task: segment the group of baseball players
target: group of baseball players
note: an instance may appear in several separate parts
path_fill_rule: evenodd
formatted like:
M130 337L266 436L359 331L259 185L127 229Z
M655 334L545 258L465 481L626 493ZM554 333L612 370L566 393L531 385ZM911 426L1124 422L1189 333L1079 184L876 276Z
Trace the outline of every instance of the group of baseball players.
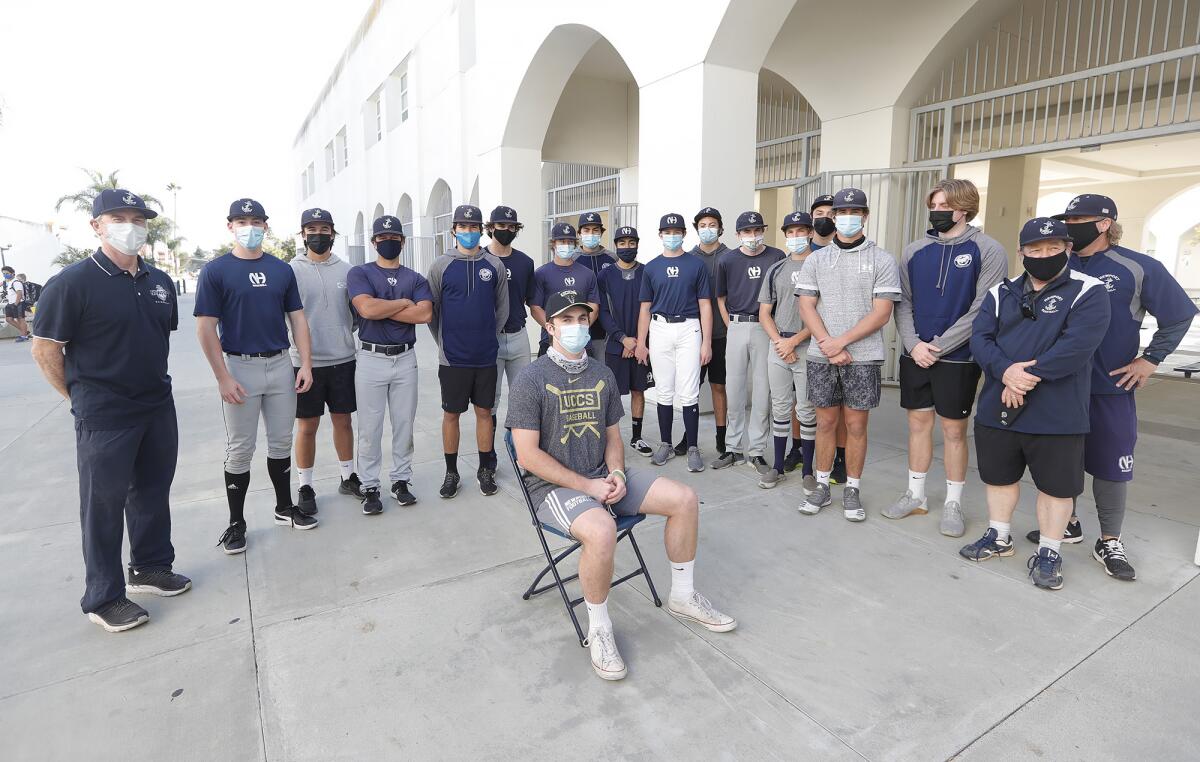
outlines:
M689 472L748 465L764 489L775 488L799 468L803 515L831 505L838 484L846 520L866 520L862 491L869 412L880 404L886 325L894 319L904 349L899 361L900 402L908 417L908 484L881 515L894 520L928 513L935 418L943 435L946 484L939 529L952 538L966 533L967 422L975 408L974 435L980 476L986 487L988 528L960 554L978 562L1014 554L1010 522L1027 469L1037 490L1037 551L1027 565L1036 586L1062 587L1060 544L1080 541L1084 533L1073 504L1091 473L1100 530L1092 555L1114 579L1136 577L1120 539L1136 437L1134 393L1183 339L1197 308L1157 259L1122 247L1116 204L1104 195L1079 195L1059 215L1029 219L1020 232L1021 275L1011 279L1005 249L971 223L979 211L979 191L966 179L939 181L926 195L930 229L896 258L867 236L870 202L861 189L844 188L782 218L783 250L764 244L768 222L755 210L735 218L736 249L725 247L723 214L707 206L690 218L699 245L683 249L689 226L681 213L664 214L657 229L661 253L642 264L638 230L618 226L604 248L605 225L597 212L551 226L544 265L513 246L524 225L511 207L458 206L452 217L452 245L423 275L400 263L407 239L400 219L386 214L372 221L369 262L353 267L332 252L337 229L327 209L307 209L298 221L304 250L288 264L263 251L269 216L256 199L240 198L228 210L232 250L203 267L194 304L198 337L219 387L227 439L223 475L230 518L218 544L229 555L247 550L246 502L260 418L265 426L275 524L305 531L319 526L314 470L318 424L328 411L339 470L338 492L357 498L365 515L382 513L385 494L406 506L419 500L412 467L418 390L417 325L427 325L437 347L445 473L438 495L447 500L459 493L460 417L474 409L478 487L484 496L497 493L496 414L505 377L511 394L506 422L538 516L579 540L593 667L606 680L625 676L606 606L617 515L663 514L672 581L669 611L717 632L737 626L693 587L699 500L691 486L624 465L626 446L658 468L681 456ZM135 194L113 189L96 197L93 225L102 247L46 284L34 327L34 356L76 414L87 583L83 611L111 632L137 626L149 617L125 592L178 595L192 583L172 570L168 495L177 441L165 346L179 315L171 282L137 257L151 211ZM709 382L716 426L715 457L705 464L698 439L700 390ZM653 388L659 437L649 442L642 426L647 394ZM129 515L131 558L126 585L120 564L122 512ZM391 427L391 464L384 482L381 444L385 415ZM1140 352L1140 327L1146 313L1158 321L1151 343ZM525 325L529 316L542 328L535 359ZM631 430L622 434L623 396L630 395ZM680 407L684 435L675 443L674 406ZM292 447L299 490L292 493Z

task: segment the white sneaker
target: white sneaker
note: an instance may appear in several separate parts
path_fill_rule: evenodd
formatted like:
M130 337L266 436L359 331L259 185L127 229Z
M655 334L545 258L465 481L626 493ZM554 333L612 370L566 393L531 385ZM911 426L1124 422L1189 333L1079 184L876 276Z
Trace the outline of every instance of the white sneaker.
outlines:
M614 681L623 679L627 674L627 668L617 648L613 631L609 626L589 631L587 642L590 649L591 662L594 670L599 677L605 680Z
M710 601L698 592L693 592L689 598L681 600L671 597L668 602L667 607L670 612L679 618L697 623L714 632L729 632L736 628L738 622L733 618L716 610L712 605Z

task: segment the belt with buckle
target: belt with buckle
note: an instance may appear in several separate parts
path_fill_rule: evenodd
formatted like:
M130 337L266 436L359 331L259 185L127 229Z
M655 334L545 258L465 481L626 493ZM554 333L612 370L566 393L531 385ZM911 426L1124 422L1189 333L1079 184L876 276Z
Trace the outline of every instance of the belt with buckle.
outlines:
M730 322L759 322L759 317L756 315L734 313L730 313Z
M778 331L780 338L790 338L795 336L798 332L782 331Z
M669 323L682 323L689 319L688 317L680 315L667 315L660 313L654 313L653 317L661 321Z
M227 356L246 358L268 358L277 356L282 354L284 350L275 350L275 351L252 353L227 352Z
M366 342L361 342L361 348L366 351L382 354L388 356L400 355L414 346L411 344L385 345Z

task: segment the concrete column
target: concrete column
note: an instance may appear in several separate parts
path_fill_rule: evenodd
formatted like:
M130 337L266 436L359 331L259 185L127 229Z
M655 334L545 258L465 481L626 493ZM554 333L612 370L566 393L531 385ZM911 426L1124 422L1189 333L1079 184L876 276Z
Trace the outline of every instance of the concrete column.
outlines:
M990 160L989 167L986 205L983 219L975 221L1008 252L1010 273L1020 272L1019 256L1017 252L1019 232L1024 222L1035 215L1040 181L1040 158L1036 156L1016 156Z

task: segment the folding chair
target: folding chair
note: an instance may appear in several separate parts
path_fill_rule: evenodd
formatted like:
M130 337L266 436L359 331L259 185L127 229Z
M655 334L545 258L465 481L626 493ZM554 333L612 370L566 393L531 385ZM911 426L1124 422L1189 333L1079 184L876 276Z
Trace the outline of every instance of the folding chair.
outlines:
M534 579L532 583L521 597L525 600L554 588L558 589L576 631L580 645L586 647L586 637L575 612L575 608L585 601L583 597L572 599L568 594L565 584L578 578L578 573L562 578L556 565L580 549L581 543L554 525L540 522L518 463L511 432L506 432L504 439L507 451L548 564ZM613 581L611 586L615 587L639 576L644 576L656 607L661 607L662 603L656 591L633 533L633 528L646 517L642 514L616 518L617 544L627 538L640 564L637 569ZM547 531L572 543L570 547L556 555L552 553L546 538ZM547 573L553 574L554 582L538 586Z

